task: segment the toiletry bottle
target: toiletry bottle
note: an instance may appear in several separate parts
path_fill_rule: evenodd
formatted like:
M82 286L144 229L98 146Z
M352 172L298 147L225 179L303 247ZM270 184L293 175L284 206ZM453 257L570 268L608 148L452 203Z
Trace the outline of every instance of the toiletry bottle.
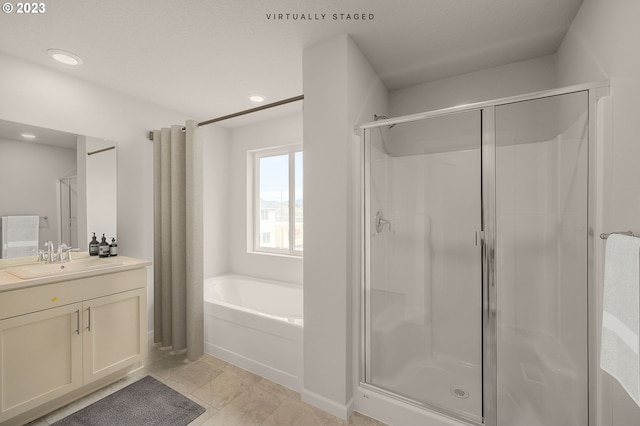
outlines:
M95 256L99 255L99 244L94 231L92 239L89 243L89 253L91 256Z
M110 250L109 245L106 240L105 234L103 234L101 242L99 244L99 257L107 257L109 256L109 252Z
M112 237L111 243L109 247L109 255L112 256L117 256L117 244L115 238L116 237Z

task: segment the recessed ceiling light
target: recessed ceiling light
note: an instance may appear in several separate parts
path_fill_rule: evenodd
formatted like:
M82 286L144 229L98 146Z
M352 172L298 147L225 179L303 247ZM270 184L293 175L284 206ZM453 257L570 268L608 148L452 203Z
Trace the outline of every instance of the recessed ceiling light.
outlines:
M251 101L257 103L263 102L267 99L264 96L255 94L257 95L251 95L249 98Z
M65 51L57 49L50 49L46 51L52 58L61 63L68 65L79 65L83 63L82 59L76 55L72 53Z
M35 139L36 137L36 136L32 134L28 134L24 133L20 135L23 136L21 137L28 139Z

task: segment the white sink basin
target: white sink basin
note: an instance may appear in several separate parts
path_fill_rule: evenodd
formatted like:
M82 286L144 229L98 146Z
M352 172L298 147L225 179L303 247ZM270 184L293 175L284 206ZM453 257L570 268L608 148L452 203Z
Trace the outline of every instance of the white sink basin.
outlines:
M106 269L121 265L123 263L99 258L89 258L87 259L80 259L62 263L25 265L5 269L7 272L22 279L28 279L49 276L53 276L100 269Z

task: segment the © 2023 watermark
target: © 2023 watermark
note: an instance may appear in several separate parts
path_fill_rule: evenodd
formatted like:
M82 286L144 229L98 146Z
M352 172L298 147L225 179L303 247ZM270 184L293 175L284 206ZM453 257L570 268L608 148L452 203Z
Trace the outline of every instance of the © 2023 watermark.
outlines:
M42 2L18 2L14 3L10 2L6 2L2 4L2 10L5 14L9 14L13 13L18 14L42 14L46 12L46 4Z

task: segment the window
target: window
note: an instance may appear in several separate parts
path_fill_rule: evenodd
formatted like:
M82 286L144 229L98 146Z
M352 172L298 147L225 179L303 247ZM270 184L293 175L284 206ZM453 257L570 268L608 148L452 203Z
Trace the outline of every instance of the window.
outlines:
M254 251L302 256L303 246L303 153L299 145L294 147L255 152L254 171L253 223Z
M270 244L271 240L271 234L268 232L263 232L265 233L261 233L261 245L266 246Z

